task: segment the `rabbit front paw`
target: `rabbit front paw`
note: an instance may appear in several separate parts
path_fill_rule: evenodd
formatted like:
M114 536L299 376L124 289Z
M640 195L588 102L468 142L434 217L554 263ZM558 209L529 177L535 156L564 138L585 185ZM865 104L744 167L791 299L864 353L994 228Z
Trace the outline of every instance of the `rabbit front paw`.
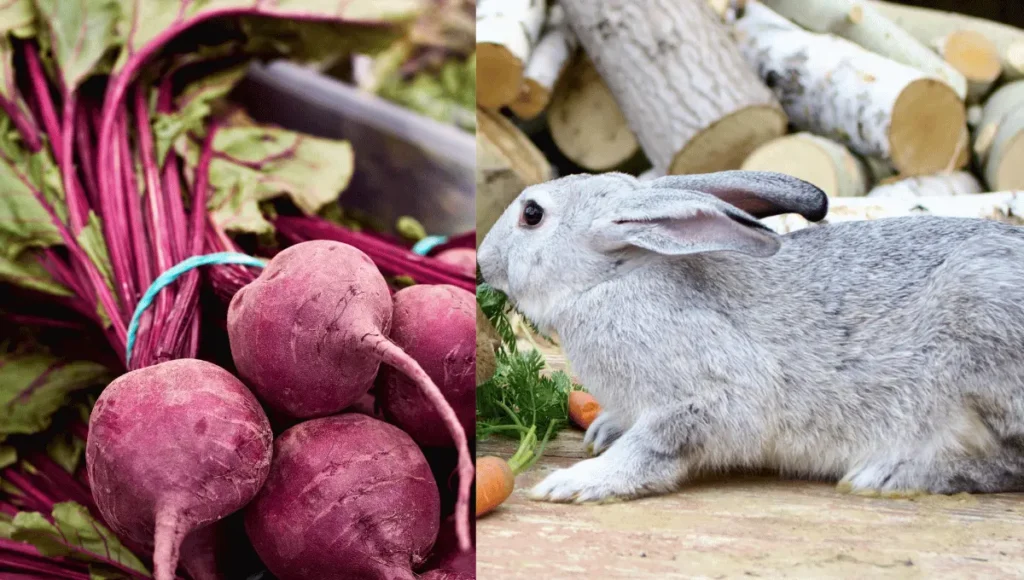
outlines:
M531 499L542 501L559 502L574 502L578 503L607 501L619 497L630 497L640 486L636 474L630 474L604 460L604 456L580 461L571 467L557 470L531 489L528 494Z
M600 456L582 461L568 468L556 471L532 488L528 494L531 499L556 502L601 502L617 499L629 499L645 495L672 491L681 483L686 473L686 465L680 456L665 451L651 444L657 440L657 435L650 430L648 425L634 425L616 441Z
M622 435L624 431L617 418L614 414L607 411L602 411L597 417L586 431L584 438L584 444L588 452L592 455L599 455L604 451Z

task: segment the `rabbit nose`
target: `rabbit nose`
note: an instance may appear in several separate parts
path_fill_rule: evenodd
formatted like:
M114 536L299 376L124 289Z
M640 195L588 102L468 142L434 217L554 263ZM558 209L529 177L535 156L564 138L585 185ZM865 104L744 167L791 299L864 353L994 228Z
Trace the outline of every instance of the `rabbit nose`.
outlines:
M488 235L478 248L477 259L481 274L485 282L497 289L502 291L506 281L505 268L501 253L493 242L493 241Z

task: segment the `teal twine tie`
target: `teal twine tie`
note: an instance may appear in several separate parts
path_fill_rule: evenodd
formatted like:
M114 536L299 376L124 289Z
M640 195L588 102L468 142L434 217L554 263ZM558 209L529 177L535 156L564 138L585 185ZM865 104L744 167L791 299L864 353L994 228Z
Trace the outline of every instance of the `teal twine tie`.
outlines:
M412 252L422 256L426 255L435 248L447 242L448 240L447 236L442 236L435 235L431 236L428 236L418 241L412 248Z
M127 330L126 351L126 365L130 366L131 358L141 316L152 304L159 292L185 274L194 269L209 265L241 265L259 268L264 268L267 264L262 260L242 253L228 252L216 253L191 257L172 267L157 277L142 297L134 313Z

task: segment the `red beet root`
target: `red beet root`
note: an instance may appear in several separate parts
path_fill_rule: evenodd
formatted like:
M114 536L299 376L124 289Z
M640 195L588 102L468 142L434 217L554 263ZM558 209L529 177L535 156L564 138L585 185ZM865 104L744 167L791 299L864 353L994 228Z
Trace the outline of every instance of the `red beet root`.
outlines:
M425 458L412 440L398 428L367 416L353 413L306 421L282 433L275 442L272 470L257 498L245 509L246 530L254 547L271 572L281 580L414 579L413 570L425 561L438 534L440 514L438 491Z
M366 254L344 243L321 240L300 243L277 254L260 276L235 294L228 311L227 323L232 357L240 374L270 408L299 419L335 414L352 405L370 390L382 362L406 376L424 396L425 403L438 411L439 426L449 431L453 445L459 452L459 495L456 507L461 545L469 547L469 499L474 467L463 426L442 393L417 362L387 337L392 325L393 304L386 281Z
M454 248L439 253L436 257L438 260L460 268L466 275L476 277L476 250L468 248Z
M476 321L475 296L469 292L449 285L415 285L398 291L394 296L394 309L390 339L420 364L454 410L465 432L473 433L475 429L475 393ZM381 372L380 402L385 417L411 436L419 445L431 447L450 447L454 444L442 417L417 385L407 377L386 366Z
M269 422L254 396L238 379L216 365L193 359L180 359L133 371L116 379L102 392L91 415L86 452L87 465L93 496L100 513L117 534L154 547L154 567L156 580L171 580L175 575L182 543L189 533L239 510L256 495L270 470L272 435Z

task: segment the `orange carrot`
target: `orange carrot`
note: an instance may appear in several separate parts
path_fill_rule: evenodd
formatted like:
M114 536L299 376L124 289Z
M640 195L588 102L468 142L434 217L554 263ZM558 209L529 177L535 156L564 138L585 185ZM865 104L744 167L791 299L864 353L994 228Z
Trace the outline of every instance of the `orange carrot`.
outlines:
M498 457L492 456L485 456L477 458L476 469L476 516L479 517L490 512L505 501L513 493L515 482L515 476L512 469L506 461Z
M601 412L601 408L599 404L593 396L583 391L571 391L568 396L568 402L569 416L574 423L583 429L587 429Z
M476 467L476 514L478 518L492 511L510 497L515 487L515 477L530 468L540 459L556 425L555 420L549 424L543 439L538 440L536 425L526 428L518 418L513 416L517 424L511 428L521 431L520 443L516 452L507 462L499 457L487 456L477 458Z

